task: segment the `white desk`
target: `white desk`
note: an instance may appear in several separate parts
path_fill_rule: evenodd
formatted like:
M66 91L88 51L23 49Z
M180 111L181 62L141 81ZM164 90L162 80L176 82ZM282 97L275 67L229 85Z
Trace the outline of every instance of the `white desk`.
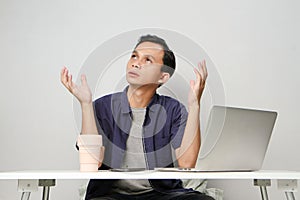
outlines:
M0 172L0 179L4 179L29 180L45 180L39 185L44 187L44 192L43 199L48 199L50 187L55 185L55 180L58 179L124 179L254 179L254 185L260 186L262 198L264 200L268 200L266 186L270 186L270 180L277 180L279 188L285 191L287 199L295 199L293 192L297 190L297 180L300 179L300 171L267 171L245 172L164 172L152 170L147 171L135 172L115 172L107 171L89 172L85 172L61 170L51 170L47 171L22 171ZM47 180L54 180L51 182L47 182Z

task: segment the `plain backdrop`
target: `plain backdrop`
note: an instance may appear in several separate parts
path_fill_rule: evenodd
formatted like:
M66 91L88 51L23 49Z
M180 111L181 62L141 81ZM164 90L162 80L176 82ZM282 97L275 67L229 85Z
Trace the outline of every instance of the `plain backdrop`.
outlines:
M60 83L59 74L62 67L67 65L76 79L83 64L92 52L104 42L119 34L137 29L153 27L175 31L188 37L201 46L212 61L221 78L224 89L226 105L275 110L279 114L263 167L265 169L300 170L299 151L300 139L299 116L300 56L300 16L299 12L300 4L298 0L233 0L221 1L209 0L162 1L156 0L148 1L84 0L86 1L64 0L41 1L35 0L20 1L12 0L0 0L0 93L0 171L47 169L79 169L78 158L74 145L79 129L74 118L73 98ZM211 180L208 185L224 189L226 200L251 200L260 198L259 189L253 186L252 180ZM79 189L87 182L83 180L58 180L56 187L52 188L51 199L79 199ZM0 200L14 200L20 198L15 180L0 180ZM277 190L277 183L273 181L269 191L270 200L284 199L284 194ZM32 200L41 199L41 191L32 194ZM111 79L119 80L112 71ZM207 109L203 108L203 115L207 116ZM104 83L98 87L107 88ZM124 69L126 63L119 68Z

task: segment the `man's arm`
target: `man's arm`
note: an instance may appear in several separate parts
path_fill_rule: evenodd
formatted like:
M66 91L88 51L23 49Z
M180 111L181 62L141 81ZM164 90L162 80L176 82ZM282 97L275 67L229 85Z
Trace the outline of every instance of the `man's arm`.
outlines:
M187 121L182 141L181 146L175 151L178 162L179 167L186 168L194 168L196 164L201 143L200 122L200 116L199 118L200 110L200 102L203 91L205 87L205 83L208 75L206 67L205 59L204 61L200 62L198 66L198 69L194 69L196 76L196 80L190 80L190 88L188 100L188 108L189 112Z
M73 75L69 74L68 70L65 66L61 71L61 81L66 88L77 98L80 103L82 112L82 121L81 134L98 134L95 118L94 110L92 100L92 96L91 92L87 83L86 77L85 75L81 75L81 85L76 85L72 80L72 76Z
M82 113L82 123L81 134L98 134L98 132L95 119L95 115L93 105L94 104L91 103L87 104L83 104L81 105Z

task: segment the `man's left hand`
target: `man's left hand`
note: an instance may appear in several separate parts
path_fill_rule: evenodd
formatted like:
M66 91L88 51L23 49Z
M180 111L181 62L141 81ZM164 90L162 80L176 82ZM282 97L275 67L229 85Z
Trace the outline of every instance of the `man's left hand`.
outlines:
M203 61L198 63L198 68L194 68L194 71L196 76L196 80L191 80L190 83L190 89L188 99L188 105L189 107L200 106L200 100L205 87L207 76L208 78L208 76L205 59Z

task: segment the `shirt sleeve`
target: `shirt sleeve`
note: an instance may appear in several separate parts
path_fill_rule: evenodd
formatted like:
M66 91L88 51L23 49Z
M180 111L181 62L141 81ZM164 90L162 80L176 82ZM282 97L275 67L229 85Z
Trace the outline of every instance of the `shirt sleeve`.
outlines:
M188 113L186 109L183 104L179 103L174 110L174 112L172 116L171 136L171 143L173 148L176 149L180 147L184 133L187 121Z
M93 103L93 107L94 111L95 121L97 128L98 134L103 135L103 129L102 129L98 120L98 114L95 101Z

